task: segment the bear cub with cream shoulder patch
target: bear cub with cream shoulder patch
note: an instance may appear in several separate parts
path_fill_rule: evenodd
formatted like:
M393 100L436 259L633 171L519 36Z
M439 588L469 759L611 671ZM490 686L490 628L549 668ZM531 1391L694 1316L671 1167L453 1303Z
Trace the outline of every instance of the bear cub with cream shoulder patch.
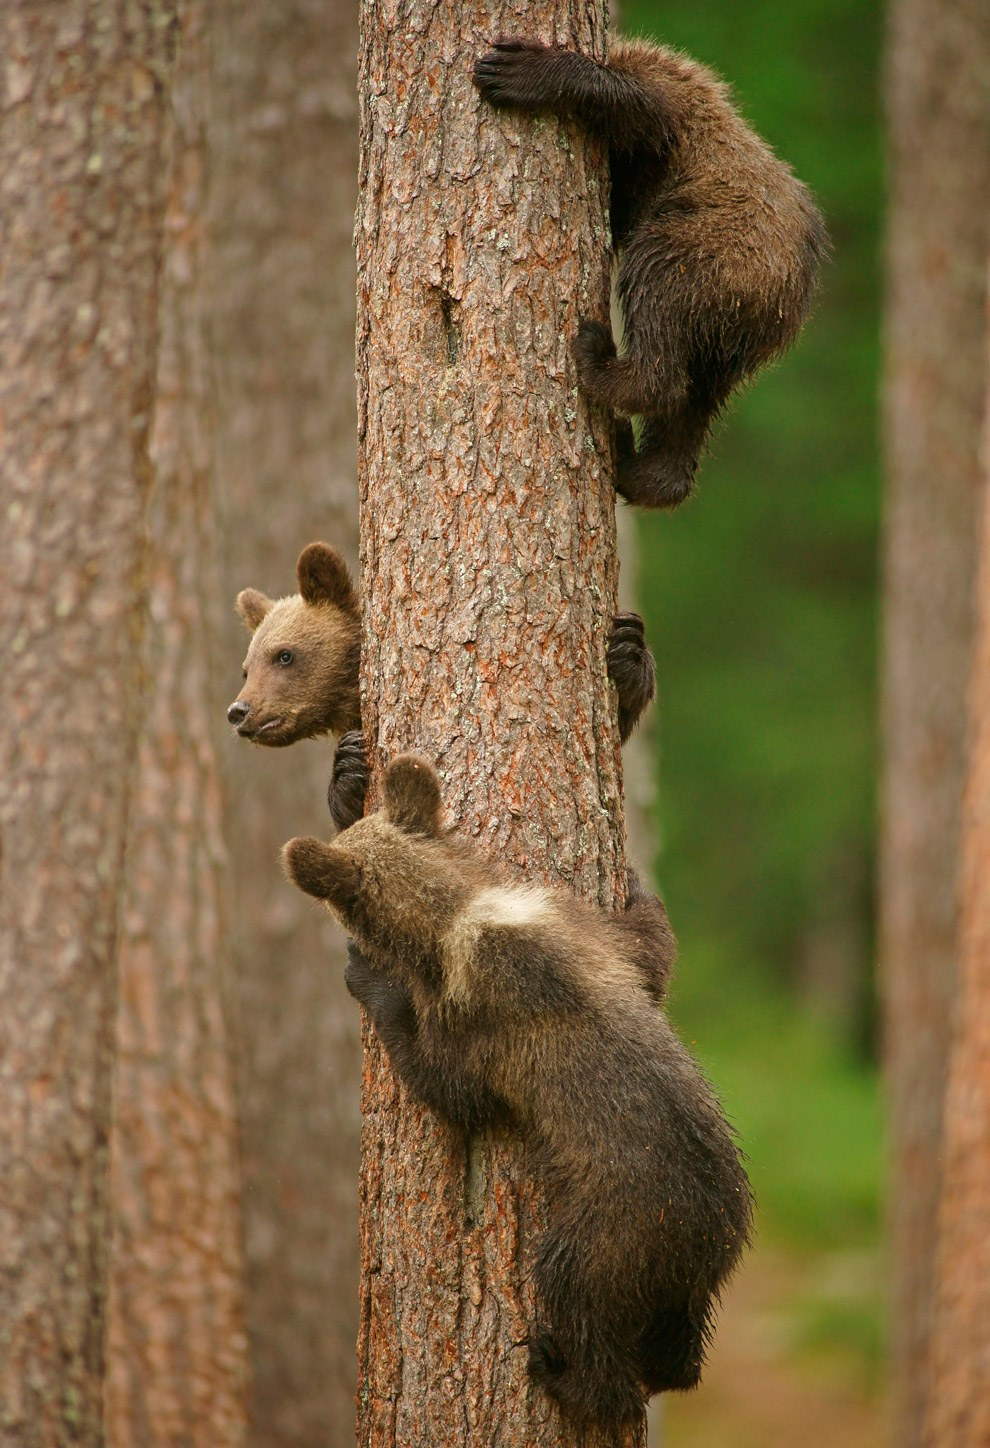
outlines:
M439 778L428 762L409 754L393 760L383 775L383 809L358 821L329 844L313 838L294 838L282 850L285 873L299 888L323 902L355 940L346 981L369 1013L396 1071L409 1090L447 1123L472 1132L499 1125L521 1136L548 1193L551 1223L536 1249L537 1318L529 1334L529 1371L571 1416L582 1421L617 1422L636 1418L650 1393L698 1384L718 1296L749 1238L752 1209L749 1184L723 1113L697 1065L673 1032L661 1007L676 948L664 908L632 879L628 908L612 915L561 890L511 882L468 841L443 827Z

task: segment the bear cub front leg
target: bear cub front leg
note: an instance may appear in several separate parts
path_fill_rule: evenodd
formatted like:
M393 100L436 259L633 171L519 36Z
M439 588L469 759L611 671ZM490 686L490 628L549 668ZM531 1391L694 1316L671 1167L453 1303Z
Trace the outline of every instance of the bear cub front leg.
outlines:
M345 984L349 992L367 1011L376 1030L398 1070L399 1066L397 1056L410 1061L415 1053L416 1019L412 998L401 984L373 965L354 942L348 942L348 962L345 972ZM403 1071L398 1073L407 1079Z
M505 1103L472 1072L460 1057L461 1044L419 1022L411 995L403 985L370 961L354 941L348 943L348 963L344 979L350 993L366 1009L386 1051L394 1071L410 1093L446 1123L472 1133L506 1122L509 1114Z

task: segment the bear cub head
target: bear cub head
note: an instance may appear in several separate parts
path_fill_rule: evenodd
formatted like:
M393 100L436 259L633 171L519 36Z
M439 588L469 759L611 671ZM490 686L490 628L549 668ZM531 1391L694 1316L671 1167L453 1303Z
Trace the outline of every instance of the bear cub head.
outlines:
M338 735L360 727L359 679L361 622L359 601L345 562L337 550L322 542L313 542L302 551L297 562L298 593L274 601L256 589L243 589L236 598L236 610L253 636L243 666L244 685L226 716L241 737L266 746L283 746L328 733Z
M367 948L393 953L435 943L472 890L492 868L483 866L470 847L444 829L440 780L431 763L412 753L395 758L383 773L381 810L358 820L329 844L314 838L301 837L290 841L282 850L283 867L288 878L300 889L323 902L347 932L358 937Z

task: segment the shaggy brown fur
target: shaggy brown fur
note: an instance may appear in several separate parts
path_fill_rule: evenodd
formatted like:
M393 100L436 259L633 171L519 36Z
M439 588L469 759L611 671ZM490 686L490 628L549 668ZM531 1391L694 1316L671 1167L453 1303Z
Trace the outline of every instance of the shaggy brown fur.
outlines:
M609 325L585 319L573 344L580 384L589 395L621 415L643 418L638 453L628 421L617 422L620 461L617 488L629 501L651 507L673 507L689 495L711 423L742 380L791 344L803 323L828 240L820 216L806 189L737 113L724 84L708 69L676 51L640 40L613 42L608 63L520 38L499 42L474 65L474 80L488 102L575 118L608 143L611 163L613 243L619 256L618 293L624 316L625 354L618 358Z
M367 781L359 702L360 635L361 625L359 600L343 558L332 546L318 542L308 545L297 559L298 594L274 601L255 589L244 589L236 599L236 609L253 636L244 664L244 686L226 714L239 736L271 748L329 733L341 736L335 753L328 793L330 812L338 829L344 829L362 815ZM639 614L627 613L615 616L607 649L607 667L618 694L620 738L624 743L655 694L655 667Z
M612 916L563 892L507 881L468 841L443 830L439 779L429 763L410 755L396 759L384 773L383 811L364 818L328 845L314 838L295 838L282 851L286 873L301 889L322 900L357 942L348 970L348 987L369 1011L397 1072L410 1090L445 1121L472 1131L501 1124L523 1136L546 1183L553 1222L536 1249L537 1322L530 1333L530 1371L572 1416L585 1420L616 1421L637 1416L648 1393L697 1384L718 1294L747 1241L751 1219L750 1189L721 1110L697 1066L673 1033L661 1008L675 947L663 906L633 885L626 913Z

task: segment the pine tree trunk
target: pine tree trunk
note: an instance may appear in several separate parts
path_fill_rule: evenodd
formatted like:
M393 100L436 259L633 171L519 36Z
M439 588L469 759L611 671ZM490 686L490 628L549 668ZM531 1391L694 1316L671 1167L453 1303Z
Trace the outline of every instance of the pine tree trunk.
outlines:
M226 864L222 845L218 765L211 740L218 615L210 387L204 322L209 42L201 0L182 0L180 58L174 86L172 164L162 291L157 403L151 445L155 477L150 509L149 619L145 644L146 689L128 848L128 885L122 919L111 1185L114 1233L110 1272L110 1328L106 1409L108 1441L116 1448L222 1448L244 1442L246 1347L243 1318L238 1148L224 993L229 947Z
M512 868L614 904L624 861L619 743L605 674L605 645L617 587L609 424L578 396L568 345L580 315L609 315L605 156L576 130L551 121L498 115L482 105L470 81L472 59L491 39L520 28L510 11L482 1L437 7L422 0L367 1L362 9L358 266L359 468L364 596L363 717L374 764L412 746L439 764L451 820ZM525 1339L531 1300L529 1257L540 1209L516 1143L478 1138L465 1153L457 1137L399 1091L373 1035L366 1039L361 1233L362 1267L358 1440L360 1445L443 1444L444 1448L639 1443L642 1433L577 1432L527 1379ZM604 53L603 5L547 0L526 14L526 31Z
M985 351L985 266L990 238L990 117L985 86L990 54L990 12L981 0L897 0L891 16L887 82L892 154L885 434L889 483L886 520L883 831L881 863L881 966L885 998L887 1070L891 1095L895 1441L906 1448L921 1442L928 1375L941 1120L951 1016L956 989L959 816L964 764L965 694L973 632L972 605Z
M931 1381L926 1442L933 1448L990 1443L990 1142L986 1129L990 1116L990 387L987 399L976 635L969 699L969 756L963 817L959 987L944 1120L944 1162L940 1203Z
M357 174L356 6L353 0L220 0L215 8L212 222L216 237L213 315L218 373L218 458L225 523L222 556L227 623L214 706L217 721L238 690L247 637L232 608L236 591L250 584L275 596L294 591L294 562L304 544L321 537L341 548L356 568L357 526L354 377L354 269L352 236ZM282 879L275 863L281 842L300 831L327 832L325 794L333 749L323 740L269 752L229 738L223 744L227 832L235 889L233 931L236 971L238 1101L244 1150L247 1304L253 1386L251 1440L256 1448L340 1448L353 1443L357 1301L357 1202L360 1058L358 1014L342 983L344 955L338 935Z
M163 152L175 36L173 7L164 2L100 9L78 0L52 6L9 0L0 21L4 84L0 150L4 195L0 279L0 515L0 585L6 705L0 740L0 996L3 1002L0 1031L0 1425L7 1446L100 1443L107 1233L107 1154L116 998L116 931L136 724L144 580L143 519L148 477L147 432L152 399L166 164Z

